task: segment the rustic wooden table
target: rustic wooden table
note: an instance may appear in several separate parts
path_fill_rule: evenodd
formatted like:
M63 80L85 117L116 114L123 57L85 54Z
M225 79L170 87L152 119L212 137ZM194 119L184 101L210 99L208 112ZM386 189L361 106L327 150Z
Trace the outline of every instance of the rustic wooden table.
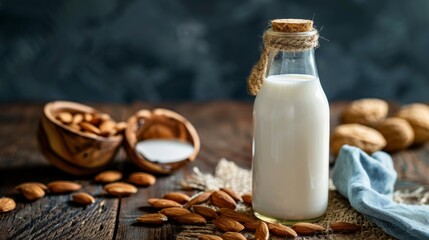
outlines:
M219 159L224 157L235 162L240 166L250 169L251 163L252 119L252 102L207 102L205 103L180 103L155 105L138 103L133 105L91 104L95 107L110 114L117 120L124 120L140 109L150 109L154 107L163 107L172 109L182 114L190 120L199 132L202 144L201 151L195 161L171 176L159 177L155 185L147 188L140 188L138 193L127 198L119 199L102 196L102 185L93 183L92 176L79 178L62 173L47 162L39 151L36 139L36 130L42 111L43 104L0 104L0 196L13 197L17 202L17 208L10 213L0 214L0 239L175 239L175 234L182 228L174 224L166 224L161 227L147 227L135 224L135 218L149 211L146 201L149 197L158 196L170 191L179 190L177 182L189 173L194 166L198 166L203 172L212 172ZM83 208L72 203L69 195L49 195L35 202L30 203L18 195L14 190L14 186L25 181L39 181L45 183L54 180L67 180L75 180L84 185L83 189L97 196L95 204ZM401 180L397 187L414 188L420 184L425 185L429 184L429 144L420 147L394 154L395 167ZM112 167L128 173L137 170L134 166L127 161L124 151L120 151ZM345 103L333 103L331 107L331 128L338 123L338 115Z

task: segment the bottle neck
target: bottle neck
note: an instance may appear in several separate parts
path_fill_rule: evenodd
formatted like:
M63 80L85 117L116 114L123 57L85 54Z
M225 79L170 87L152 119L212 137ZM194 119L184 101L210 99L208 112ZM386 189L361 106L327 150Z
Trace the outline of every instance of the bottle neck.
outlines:
M266 77L273 75L292 74L299 74L310 75L318 78L318 73L314 57L314 50L312 47L311 49L300 51L295 52L278 50L272 50L269 55L269 59Z

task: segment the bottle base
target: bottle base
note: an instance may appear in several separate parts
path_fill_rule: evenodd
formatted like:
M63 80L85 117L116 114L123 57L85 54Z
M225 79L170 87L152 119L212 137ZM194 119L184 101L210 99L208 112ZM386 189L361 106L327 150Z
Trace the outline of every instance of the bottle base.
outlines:
M299 222L316 222L323 218L324 214L319 217L308 219L294 220L280 219L268 216L266 216L255 211L254 210L254 214L257 218L266 222L275 223L280 223L284 225L292 225Z

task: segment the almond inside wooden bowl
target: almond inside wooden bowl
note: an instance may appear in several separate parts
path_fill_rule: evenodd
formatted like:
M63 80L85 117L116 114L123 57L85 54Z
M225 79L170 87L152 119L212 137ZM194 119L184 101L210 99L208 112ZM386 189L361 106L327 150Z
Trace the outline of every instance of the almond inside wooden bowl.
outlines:
M195 159L200 149L200 140L197 132L192 124L185 118L179 114L170 110L158 108L151 111L147 110L141 110L129 118L127 122L127 127L125 131L125 146L128 156L134 164L143 170L146 171L157 174L171 174L188 163ZM157 162L142 155L136 149L137 144L146 140L172 140L189 144L193 147L193 151L185 158L177 161L166 163Z
M94 173L99 171L113 160L122 142L123 138L122 134L114 132L105 134L91 128L98 126L101 128L102 121L112 121L107 114L102 113L91 107L78 103L63 101L55 101L45 105L37 134L40 148L45 157L56 167L66 172L77 175L82 175ZM62 113L70 113L75 117L82 114L83 118L74 125L74 123L66 124L58 116ZM98 124L91 124L91 122L99 121Z

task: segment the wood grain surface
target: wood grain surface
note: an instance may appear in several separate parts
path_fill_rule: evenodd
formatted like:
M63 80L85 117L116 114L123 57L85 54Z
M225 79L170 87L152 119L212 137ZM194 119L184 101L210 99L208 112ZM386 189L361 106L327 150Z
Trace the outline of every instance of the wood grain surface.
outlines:
M151 197L159 197L168 192L179 188L178 182L185 176L191 173L193 167L198 166L202 172L212 172L221 157L236 162L240 167L251 168L252 122L252 102L204 102L198 103L144 104L140 103L129 105L101 104L89 104L92 106L111 115L116 121L125 120L138 110L159 107L169 108L180 113L192 122L200 135L202 145L201 150L196 160L173 175L158 177L156 185L146 188L140 188L138 193L130 197L119 199L105 196L102 185L92 182L93 176L83 177L76 177L61 172L49 164L40 153L37 145L36 134L37 125L42 112L43 104L29 104L17 103L0 105L0 197L6 196L13 197L17 202L17 208L12 212L0 214L0 239L174 239L181 226L174 224L166 224L161 227L147 227L135 223L135 217L151 211L146 200ZM70 195L49 195L35 202L29 202L14 191L14 186L27 181L36 181L47 183L53 180L71 180L81 183L84 190L96 196L96 203L85 208L72 204ZM395 167L401 180L398 184L399 187L413 188L419 185L429 185L429 144L394 154ZM108 168L123 171L125 176L139 170L129 162L121 149L113 164ZM333 103L331 107L331 128L338 124L338 116L345 103Z

